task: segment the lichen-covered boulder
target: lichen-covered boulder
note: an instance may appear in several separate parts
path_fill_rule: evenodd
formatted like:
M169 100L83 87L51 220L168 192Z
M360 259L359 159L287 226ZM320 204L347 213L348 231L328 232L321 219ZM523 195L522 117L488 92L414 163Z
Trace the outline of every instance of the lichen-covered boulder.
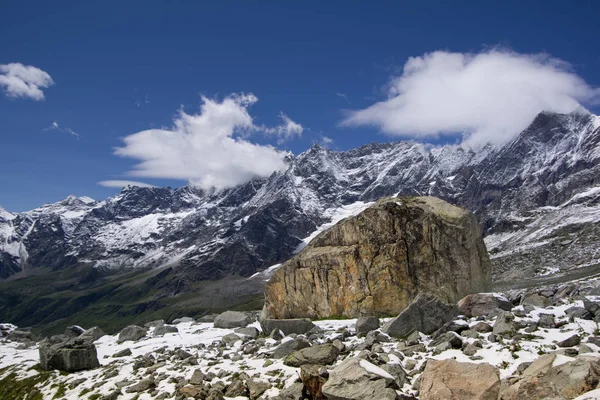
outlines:
M491 283L490 263L479 226L473 214L434 197L400 197L382 199L358 215L343 220L319 235L304 249L278 269L265 287L265 306L263 314L265 318L318 318L397 315L409 305L420 292L428 292L448 303L455 303L468 294L487 291Z

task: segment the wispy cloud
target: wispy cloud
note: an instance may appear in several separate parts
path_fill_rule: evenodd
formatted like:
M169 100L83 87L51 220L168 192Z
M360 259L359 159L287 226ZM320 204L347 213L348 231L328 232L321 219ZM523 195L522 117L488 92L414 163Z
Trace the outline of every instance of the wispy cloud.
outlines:
M283 123L275 127L267 127L263 126L256 129L261 130L268 134L277 136L279 144L291 139L295 136L299 137L303 134L304 129L302 125L293 121L285 114L282 111L279 115L279 118L282 119Z
M341 125L370 125L378 127L386 134L426 138L436 137L441 134L463 133L464 142L471 145L480 145L486 143L503 143L527 127L540 111L570 112L579 107L581 102L594 102L600 98L600 89L591 87L573 71L569 64L545 54L521 54L499 48L475 54L439 51L408 59L400 76L391 77L387 88L388 98L361 110L350 112Z
M4 87L7 96L15 98L27 98L39 101L44 99L44 93L42 89L51 86L54 82L48 73L38 68L31 66L27 66L20 63L12 63L8 64L0 64L0 87Z
M127 174L131 176L186 180L190 183L205 189L212 188L220 189L237 185L256 177L265 177L285 167L286 153L271 146L252 143L249 139L253 133L262 131L284 137L301 134L302 126L296 123L284 114L279 114L283 121L282 125L272 128L255 125L247 109L259 100L252 94L230 94L221 101L203 96L199 114L190 115L181 110L175 120L172 128L152 129L139 132L125 137L123 146L115 149L115 154L122 157L132 158L140 162Z
M143 182L127 180L105 180L103 181L97 182L97 184L106 187L116 188L120 188L128 186L147 187L155 187L154 185L148 184Z
M334 142L335 141L331 138L326 136L322 136L320 140L320 144L324 147L328 147L332 145Z
M66 133L75 137L79 140L79 134L68 127L62 127L57 123L59 122L54 121L50 126L44 129L44 131L56 131Z
M143 99L138 99L134 101L134 103L138 108L146 104L148 104L150 103L149 96L147 95L145 95Z
M347 95L343 93L339 92L337 92L336 95L337 96L343 99L350 105L351 105L351 103Z

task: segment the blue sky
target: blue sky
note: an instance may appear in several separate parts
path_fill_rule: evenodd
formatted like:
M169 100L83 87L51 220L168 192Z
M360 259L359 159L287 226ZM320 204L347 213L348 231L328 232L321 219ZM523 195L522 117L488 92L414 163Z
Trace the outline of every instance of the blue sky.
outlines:
M535 99L518 108L530 110L519 117L524 120L539 107L565 110L578 102L597 114L600 62L599 29L600 3L590 0L569 3L554 1L475 2L418 1L410 2L297 1L141 2L62 2L2 1L0 16L0 67L18 63L47 72L54 84L41 88L43 99L9 93L9 86L0 80L0 205L10 211L24 211L72 194L102 199L117 193L121 189L97 184L109 180L134 180L162 186L182 186L189 181L204 187L224 187L278 167L279 151L301 152L317 141L340 151L364 144L412 137L433 143L458 141L468 131L473 142L510 136L520 125L502 125L515 111L504 107L514 96ZM230 112L242 119L230 125L190 127L202 120L200 106L207 101L220 113L227 99L233 99ZM202 160L214 153L243 157L249 153L236 140L252 145L246 164L263 163L254 167L225 164L215 172ZM174 136L198 135L197 143L172 147L161 138L174 132L174 120L184 121L180 109L189 117L190 125L176 132ZM498 97L498 91L507 96L476 112L484 117L448 118L447 109L456 114ZM419 57L413 64L419 74L408 77L403 69L410 57ZM127 145L122 139L147 129L166 129L132 138ZM252 94L259 100L240 103L239 93ZM282 114L303 128L289 130ZM137 163L158 158L160 162L135 169ZM528 92L512 82L534 82ZM163 156L146 150L151 147L166 148ZM430 86L443 76L444 88ZM217 145L211 137L213 130L221 135ZM504 88L515 86L520 91L506 94ZM189 164L175 165L177 160L192 160ZM453 64L463 64L457 76ZM123 149L121 156L113 154L118 146ZM430 89L431 94L421 99L420 94Z

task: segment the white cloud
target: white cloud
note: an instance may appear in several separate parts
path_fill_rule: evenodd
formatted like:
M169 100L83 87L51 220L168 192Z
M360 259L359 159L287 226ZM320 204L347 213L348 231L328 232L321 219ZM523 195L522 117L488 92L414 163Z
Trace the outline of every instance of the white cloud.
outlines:
M27 66L20 63L12 63L8 64L0 64L0 87L4 87L6 94L10 97L19 98L21 97L36 100L44 100L44 94L41 88L46 88L54 84L50 75L46 72L38 68L31 66Z
M181 110L174 122L174 126L169 129L151 129L133 134L123 138L124 146L116 149L115 155L132 158L140 161L128 174L132 176L176 179L185 180L204 189L215 188L220 189L237 185L256 177L266 177L275 171L285 167L284 159L287 153L278 150L271 146L254 144L247 140L247 136L254 132L269 129L264 127L256 127L247 109L258 100L253 94L233 94L220 101L203 97L200 114L190 115ZM284 125L290 125L289 131L293 132L298 130L294 121L284 118ZM280 128L285 136L287 128ZM279 127L273 128L278 132Z
M302 125L297 123L292 120L284 113L280 113L279 116L282 119L283 123L275 127L264 127L256 128L265 132L265 133L278 136L278 143L282 143L287 140L289 140L296 136L300 137L303 133L304 129Z
M329 147L332 143L333 145L334 140L331 138L326 136L322 136L320 141L321 143L324 147Z
M374 104L362 110L351 112L341 125L373 125L390 135L430 138L443 134L462 134L466 144L479 145L489 142L502 144L527 127L538 113L545 110L564 113L573 111L583 102L596 102L600 97L600 89L591 87L573 72L567 63L544 54L526 55L504 50L495 49L477 54L454 53L438 51L409 59L404 66L402 74L391 79L387 87L388 99Z
M59 122L54 121L50 126L44 129L44 131L51 131L53 130L69 134L70 135L74 136L78 139L80 138L79 134L68 127L62 127L57 123Z
M154 185L148 184L143 182L127 180L103 180L105 181L96 182L100 185L106 187L116 188L120 188L128 186L147 187L155 187Z

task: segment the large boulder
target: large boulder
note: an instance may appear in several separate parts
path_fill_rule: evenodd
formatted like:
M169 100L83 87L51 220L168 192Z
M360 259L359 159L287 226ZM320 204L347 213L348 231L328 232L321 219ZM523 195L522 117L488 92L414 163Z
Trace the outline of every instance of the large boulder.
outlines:
M454 305L448 304L429 294L420 293L412 303L395 318L389 321L383 326L382 331L387 334L394 337L406 337L415 332L421 332L425 334L430 334L436 331L447 322L451 321L458 313L458 308Z
M305 318L299 319L265 319L260 321L261 327L263 333L268 334L274 330L282 331L284 335L297 334L305 334L317 326L309 319Z
M504 297L500 295L492 293L478 293L468 295L460 300L458 303L459 312L467 317L487 316L492 313L496 313L501 310L508 311L512 310L512 304Z
M49 340L40 341L39 349L40 365L43 370L52 370L56 369L67 372L74 372L84 370L92 369L100 366L97 356L97 352L93 343L88 340L79 338L74 338L66 341L55 343Z
M449 359L440 361L431 359L427 363L425 370L421 376L420 391L420 400L447 400L451 399L470 400L497 400L500 390L501 383L497 369L490 365L485 363L464 363Z
M526 399L530 400L553 399L573 399L587 392L598 388L600 383L600 360L594 356L581 356L570 360L564 356L559 356L555 354L549 354L541 357L532 363L523 373L520 379L501 392L500 400L511 400ZM568 362L564 360L557 360L557 357L564 357Z
M227 311L217 316L214 320L214 328L230 329L240 327L245 327L249 324L253 322L253 318L250 314L245 312L231 311Z
M142 327L134 325L130 325L122 329L119 334L117 341L118 345L126 341L137 341L146 336L148 330Z
M455 303L469 293L486 291L491 283L490 263L479 225L472 213L433 197L400 197L382 199L358 215L343 220L311 241L309 245L277 270L265 288L265 317L275 319L306 317L313 319L337 317L357 317L363 315L387 316L397 314L406 308L420 292L428 292L449 303Z
M394 377L385 371L365 360L354 358L348 358L343 362L332 370L328 380L322 387L322 392L328 400L361 400L365 399L390 400L395 400L397 385Z

